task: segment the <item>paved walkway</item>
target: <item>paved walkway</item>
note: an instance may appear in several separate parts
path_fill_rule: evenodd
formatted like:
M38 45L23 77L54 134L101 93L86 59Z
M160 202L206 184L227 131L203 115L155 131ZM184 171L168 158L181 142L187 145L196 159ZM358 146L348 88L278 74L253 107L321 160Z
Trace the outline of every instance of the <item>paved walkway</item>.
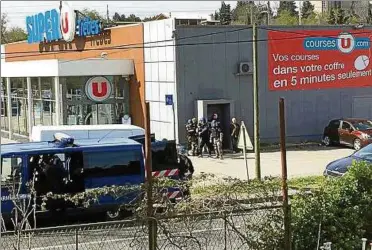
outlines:
M353 151L352 149L342 148L328 148L318 146L301 149L289 149L287 152L288 177L292 177L318 175L322 175L323 172L327 164L334 160L350 155ZM229 155L226 155L224 160L206 158L191 157L195 167L195 173L197 174L202 172L215 174L219 176L229 176L242 179L246 179L247 177L244 159L242 154ZM261 176L281 176L281 155L279 151L274 152L261 152ZM248 164L249 174L251 178L255 176L255 167L254 154L249 152L248 157Z

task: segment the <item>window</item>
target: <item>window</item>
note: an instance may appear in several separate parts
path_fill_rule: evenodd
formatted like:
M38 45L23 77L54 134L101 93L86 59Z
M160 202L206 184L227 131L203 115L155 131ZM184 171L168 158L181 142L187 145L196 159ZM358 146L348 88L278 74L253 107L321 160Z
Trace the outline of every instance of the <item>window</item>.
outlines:
M141 161L143 160L141 151L129 151L125 152L121 151L117 151L115 152L104 152L96 153L90 152L84 154L84 177L103 177L123 175L141 175Z
M110 97L102 103L99 104L90 100L85 93L85 84L91 76L86 76L82 77L64 77L60 78L60 82L63 83L65 96L64 116L63 119L64 124L71 125L83 124L87 125L98 124L105 124L122 123L122 118L124 115L129 113L129 80L120 76L105 76L112 84L112 93Z
M351 129L351 125L349 123L345 122L343 122L342 125L342 129L347 130Z
M29 155L29 161L28 174L29 180L33 179L35 173L35 190L40 194L44 194L48 192L59 193L63 192L72 193L80 192L84 190L83 169L83 156L81 152L72 152L70 153L47 154L43 155Z
M361 130L361 131L365 130L369 130L372 129L372 122L370 121L361 121L357 122L354 122L353 125L356 129L357 130Z
M369 144L369 145L356 152L354 155L355 156L364 160L371 161L372 161L372 144Z
M22 159L18 157L4 157L3 159L2 157L1 168L1 186L13 184L13 181L19 181L21 176L22 163Z
M329 127L334 128L339 128L340 124L340 121L338 120L334 120L330 122Z

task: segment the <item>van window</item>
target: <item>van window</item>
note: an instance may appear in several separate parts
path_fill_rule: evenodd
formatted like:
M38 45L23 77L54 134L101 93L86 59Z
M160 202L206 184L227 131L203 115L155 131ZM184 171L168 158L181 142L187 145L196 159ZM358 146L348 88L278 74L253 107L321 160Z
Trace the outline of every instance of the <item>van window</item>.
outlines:
M29 180L33 179L35 174L35 189L38 193L43 194L49 192L57 193L62 192L72 193L84 191L83 168L83 156L81 152L70 152L66 153L51 154L39 155L29 155L29 165L28 172Z
M22 159L19 157L3 157L1 163L1 185L3 186L7 186L13 184L13 181L19 182L20 181L22 166Z
M117 151L113 152L111 151L109 152L99 152L101 153L92 152L84 153L84 176L89 178L90 177L105 177L123 175L141 175L141 165L142 155L141 151Z

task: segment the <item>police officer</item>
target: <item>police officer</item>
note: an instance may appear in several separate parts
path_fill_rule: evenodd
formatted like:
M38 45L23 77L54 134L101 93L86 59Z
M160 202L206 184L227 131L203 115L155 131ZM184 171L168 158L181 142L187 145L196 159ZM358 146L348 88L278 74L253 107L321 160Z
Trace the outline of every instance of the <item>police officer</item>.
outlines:
M240 126L237 121L236 118L232 118L232 121L230 125L230 128L231 144L233 152L233 153L237 153L239 150L237 146L238 142L239 133L240 129Z
M202 157L203 155L203 149L206 144L207 146L209 156L211 156L211 149L209 137L210 130L209 132L209 127L205 119L206 118L200 118L198 126L198 134L200 142L199 145L199 149L200 153L199 157Z
M191 139L189 133L189 131L191 127L191 123L192 123L191 119L189 119L186 124L185 126L186 128L187 145L187 150L188 152L191 148Z
M192 134L191 139L191 143L192 155L195 156L198 154L198 138L197 131L198 125L197 120L196 118L192 118L192 123L191 128Z
M188 120L188 123L186 127L187 133L188 147L189 155L193 155L193 156L197 155L197 139L198 141L197 134L197 122L196 118L192 118L191 120Z
M223 159L223 153L222 148L223 136L222 129L218 120L218 115L216 114L214 114L212 118L211 125L211 131L210 142L213 144L216 155L216 159L217 158Z

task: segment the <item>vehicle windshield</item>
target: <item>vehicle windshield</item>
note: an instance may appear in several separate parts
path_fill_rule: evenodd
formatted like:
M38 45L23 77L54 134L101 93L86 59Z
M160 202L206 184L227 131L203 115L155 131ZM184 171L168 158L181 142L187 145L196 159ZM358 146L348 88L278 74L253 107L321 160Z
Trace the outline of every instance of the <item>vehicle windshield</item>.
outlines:
M366 120L368 121L360 121L352 123L356 130L367 130L372 129L372 121Z
M372 161L372 144L369 144L369 145L354 153L353 155L358 158L370 161Z

